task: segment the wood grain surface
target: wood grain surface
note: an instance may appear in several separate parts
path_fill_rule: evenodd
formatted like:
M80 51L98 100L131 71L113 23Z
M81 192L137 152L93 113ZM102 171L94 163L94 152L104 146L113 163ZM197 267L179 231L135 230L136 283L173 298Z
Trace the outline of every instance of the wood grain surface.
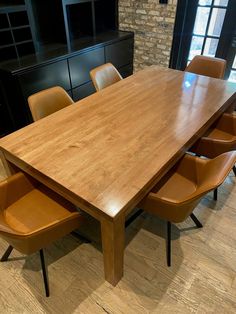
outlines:
M78 102L28 126L0 140L0 148L5 159L4 163L9 174L15 171L14 165L26 172L71 201L101 222L102 243L104 255L105 278L115 286L123 276L124 240L125 236L124 225L125 217L151 189L156 183L176 162L194 142L198 139L223 112L232 106L236 99L235 84L190 73L152 66Z
M204 227L200 229L196 228L190 218L184 222L173 226L172 231L172 267L166 267L166 223L154 216L144 214L132 223L126 231L125 265L124 276L115 288L104 280L102 268L103 262L101 248L99 223L92 218L84 228L85 235L94 240L90 244L82 243L71 235L66 236L48 247L45 251L45 257L48 268L48 273L50 285L50 298L45 298L39 257L38 253L25 257L14 249L8 262L0 263L0 312L5 314L20 313L30 314L34 313L55 314L92 314L156 314L185 314L194 313L235 314L236 308L236 212L236 179L232 171L224 184L219 188L218 201L214 202L212 192L206 196L196 208L195 213L202 223ZM4 240L0 239L0 256L4 253L8 245ZM4 173L0 164L0 177L4 177Z
M145 69L126 79L46 118L30 125L0 140L0 145L7 159L26 171L32 174L75 202L81 207L97 218L103 216L114 219L125 211L134 207L160 177L186 150L232 102L236 98L234 94L236 90L234 84L220 80L154 66Z

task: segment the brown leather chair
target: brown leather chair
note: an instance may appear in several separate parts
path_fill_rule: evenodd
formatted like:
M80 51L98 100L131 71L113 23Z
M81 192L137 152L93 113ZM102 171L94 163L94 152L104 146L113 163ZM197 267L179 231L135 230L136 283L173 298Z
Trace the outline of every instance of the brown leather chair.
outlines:
M74 103L70 96L67 93L64 89L58 86L56 86L51 88L43 90L32 95L28 97L28 102L34 122L53 113L65 107Z
M220 118L208 131L201 139L196 142L190 150L199 156L204 156L210 158L214 158L221 154L229 151L236 150L236 115L228 113L224 113ZM233 165L233 170L236 177L236 169ZM215 193L215 200L217 197L217 193Z
M192 212L195 207L203 196L210 191L215 189L222 184L236 161L236 152L227 152L213 159L204 159L188 154L185 155L158 183L149 194L139 205L139 207L150 213L158 216L163 219L167 220L167 263L169 267L171 264L171 223L178 223L184 221L190 214L190 216L198 227L202 227L201 224Z
M204 156L209 158L213 158L225 152L230 151L236 149L236 120L233 114L234 109L232 108L235 106L232 106L231 111L232 114L224 114L220 119L194 146L191 150L200 156ZM223 79L224 77L226 65L226 60L223 59L198 55L193 58L193 59L187 67L185 71L207 76L215 78ZM214 198L217 199L217 191L215 189ZM234 165L233 170L236 176L236 169Z
M185 71L190 72L201 75L208 76L214 78L216 78L223 79L224 77L226 65L226 61L223 59L213 57L209 57L200 55L196 55L192 60L186 68Z
M97 67L90 71L90 75L96 90L97 91L99 91L123 79L122 78L122 77L116 68L110 63L107 63L98 67Z
M82 217L73 205L69 202L44 186L40 184L21 172L19 172L0 183L0 236L9 243L9 247L1 259L2 262L7 260L11 252L14 248L24 254L31 254L39 250L40 255L44 281L46 296L49 297L49 288L46 269L44 259L43 249L52 242L61 237L80 227L83 222Z

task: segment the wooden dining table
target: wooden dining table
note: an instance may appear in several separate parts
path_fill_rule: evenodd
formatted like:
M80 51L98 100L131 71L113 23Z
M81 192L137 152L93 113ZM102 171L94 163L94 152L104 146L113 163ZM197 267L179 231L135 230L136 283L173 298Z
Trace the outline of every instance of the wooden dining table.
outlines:
M150 66L125 79L47 117L31 124L1 139L0 144L1 157L9 175L20 170L27 173L58 193L101 222L102 246L103 250L105 279L113 285L117 284L123 275L125 239L125 220L127 216L148 193L160 179L206 131L236 100L236 84L221 80L156 66Z

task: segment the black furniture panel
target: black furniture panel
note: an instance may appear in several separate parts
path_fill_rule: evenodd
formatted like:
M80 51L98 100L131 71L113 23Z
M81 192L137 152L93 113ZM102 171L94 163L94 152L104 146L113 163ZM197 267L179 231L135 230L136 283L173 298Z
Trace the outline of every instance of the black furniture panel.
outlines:
M89 73L91 69L107 62L112 62L125 78L133 72L133 46L134 36L132 32L118 31L118 0L50 0L46 1L38 0L0 0L0 136L11 132L33 122L27 101L28 96L38 91L58 85L62 87L77 101L95 92Z
M30 95L36 92L53 86L58 85L62 87L66 90L70 90L71 88L67 62L68 61L64 60L44 66L38 68L20 75L18 77L23 93L26 99Z
M105 57L106 63L111 62L115 67L119 68L125 65L134 63L133 62L133 40L131 39L127 39L111 45L106 46L105 49Z
M21 56L29 54L34 52L34 45L32 37L31 28L29 22L28 13L25 4L24 0L20 1L6 1L0 0L0 62L7 60L19 58ZM28 45L29 41L32 44ZM23 44L27 44L22 47Z
M69 66L71 78L72 88L73 88L91 80L89 74L90 70L100 65L105 63L104 52L104 48L99 48L77 56L69 59Z
M73 89L72 91L73 95L73 100L76 101L80 100L96 92L96 91L92 82L93 81L89 81L89 82L82 85L78 87Z
M119 71L122 77L125 78L133 74L133 65L131 64L120 68L119 67Z

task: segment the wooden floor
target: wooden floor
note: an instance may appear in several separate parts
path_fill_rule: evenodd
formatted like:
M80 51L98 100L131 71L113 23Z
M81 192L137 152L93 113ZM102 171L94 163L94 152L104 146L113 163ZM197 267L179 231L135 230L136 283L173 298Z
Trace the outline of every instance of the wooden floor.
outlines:
M232 172L219 191L219 199L216 204L212 199L212 194L208 194L196 208L195 213L204 225L203 229L196 229L190 219L173 227L173 235L172 268L167 268L165 257L165 224L157 218L142 214L127 230L127 245L125 253L125 270L124 277L115 288L104 281L103 268L99 229L99 225L91 219L88 222L88 229L87 233L94 241L90 244L83 243L70 235L46 249L46 258L48 266L51 294L50 298L45 298L40 269L39 258L37 254L26 257L14 250L9 261L0 264L0 313L125 313L129 314L136 313L236 313L236 181ZM1 255L7 247L7 243L0 239L0 249ZM4 176L3 170L0 170L0 179Z

